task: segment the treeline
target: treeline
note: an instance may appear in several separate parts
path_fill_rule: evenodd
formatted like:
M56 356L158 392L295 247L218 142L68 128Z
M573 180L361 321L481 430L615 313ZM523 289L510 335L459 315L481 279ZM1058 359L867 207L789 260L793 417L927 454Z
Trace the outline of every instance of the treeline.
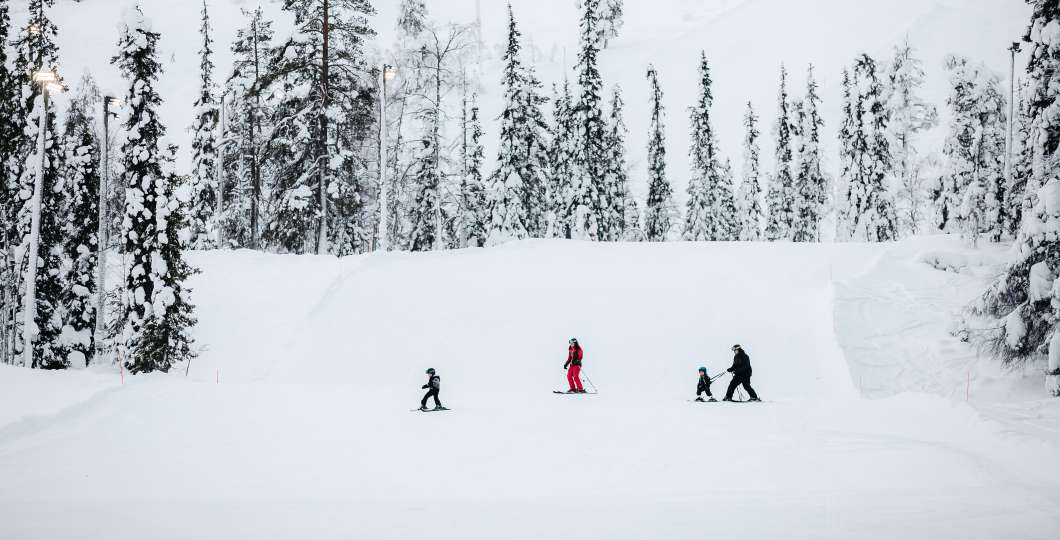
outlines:
M137 9L127 12L114 61L130 85L123 96L103 96L89 76L79 82L62 119L48 103L49 87L67 87L59 74L58 30L47 16L54 0L29 0L29 18L16 29L8 18L8 0L0 0L0 161L3 168L0 361L52 369L120 359L132 371L164 370L195 355L187 330L195 321L184 280L196 271L184 263L183 250L245 248L284 253L355 254L384 249L420 251L485 246L523 238L565 238L598 241L888 241L930 230L960 233L971 241L1019 238L1047 176L1038 152L1036 77L1052 68L1030 71L1014 121L1018 135L1007 160L1008 101L999 77L977 61L949 58L951 124L941 153L921 149L920 134L938 125L938 109L920 97L925 71L912 46L903 42L886 60L858 54L843 72L842 103L823 104L812 64L797 81L781 67L775 109L765 121L755 104L745 103L743 153L737 165L720 149L715 133L713 79L708 50L699 55L697 92L687 111L690 171L668 171L664 74L647 65L649 102L632 110L650 117L645 178L632 178L625 119L630 110L619 87L606 84L598 63L622 28L622 0L581 0L578 57L563 80L546 85L527 56L515 13L510 9L499 84L504 103L498 119L481 117L483 45L478 26L433 22L424 0L401 0L395 43L379 59L370 55L372 7L367 0L287 0L282 4L296 31L280 33L260 9L246 10L231 49L235 60L230 71L217 70L210 5L202 1L200 89L195 98L191 168L184 175L173 168L175 149L162 144L167 127L159 122L157 34ZM838 136L841 161L831 170L821 156L822 139ZM124 277L121 283L106 284L100 262L109 252ZM684 206L674 202L673 175L688 181ZM495 133L497 155L488 169L484 146L485 133ZM842 108L841 125L825 126L823 107ZM645 183L647 198L638 201L632 182ZM98 128L113 118L121 137ZM771 129L773 146L763 153L762 134Z

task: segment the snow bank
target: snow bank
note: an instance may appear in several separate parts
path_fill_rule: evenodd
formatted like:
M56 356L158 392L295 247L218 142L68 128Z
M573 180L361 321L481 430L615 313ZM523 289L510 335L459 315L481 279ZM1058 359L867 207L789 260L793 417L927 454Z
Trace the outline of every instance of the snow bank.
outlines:
M0 426L0 538L260 538L264 537L534 539L575 532L585 538L834 538L1045 537L1058 527L1054 506L1041 503L1060 490L1060 470L1048 466L1060 448L1057 402L1004 402L979 412L980 381L971 404L945 398L953 379L966 375L962 344L948 340L941 321L979 277L936 270L917 257L928 250L961 252L960 243L941 237L894 245L688 244L664 245L529 241L489 249L425 254L390 253L344 259L223 252L195 253L191 261L204 270L192 280L201 358L169 375L137 377L118 388L113 374L0 371L0 395L21 392L2 406L14 423ZM690 404L700 364L717 373L728 366L734 341L749 350L763 404ZM585 372L601 393L588 396L554 395L563 384L566 340L573 335L586 347ZM428 366L438 369L448 413L414 413ZM858 399L857 389L885 399Z

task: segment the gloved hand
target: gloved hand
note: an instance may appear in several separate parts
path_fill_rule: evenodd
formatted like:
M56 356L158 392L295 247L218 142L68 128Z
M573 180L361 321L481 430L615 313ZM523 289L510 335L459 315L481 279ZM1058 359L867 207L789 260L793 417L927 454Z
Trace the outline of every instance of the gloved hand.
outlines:
M728 374L729 373L733 373L734 372L733 368L731 368L727 369Z
M421 387L423 389L427 389L429 386L429 384L426 384Z

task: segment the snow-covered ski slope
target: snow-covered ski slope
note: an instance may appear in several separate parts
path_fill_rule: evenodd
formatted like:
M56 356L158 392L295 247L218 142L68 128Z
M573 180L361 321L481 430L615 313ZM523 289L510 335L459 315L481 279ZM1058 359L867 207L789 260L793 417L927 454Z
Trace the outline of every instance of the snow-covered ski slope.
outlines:
M969 251L953 238L933 237L887 246L726 244L609 245L543 241L437 254L381 254L345 259L217 252L192 254L203 271L194 281L202 355L185 371L125 379L105 370L43 373L5 367L0 376L0 539L225 538L540 538L572 535L585 538L1048 538L1060 529L1059 406L1044 397L1039 374L1001 373L946 333L952 313L977 294L1002 250ZM699 364L714 373L727 367L735 341L750 352L762 404L691 403ZM575 335L586 348L585 373L601 391L597 396L561 396L566 340ZM443 416L414 413L429 366L442 376Z

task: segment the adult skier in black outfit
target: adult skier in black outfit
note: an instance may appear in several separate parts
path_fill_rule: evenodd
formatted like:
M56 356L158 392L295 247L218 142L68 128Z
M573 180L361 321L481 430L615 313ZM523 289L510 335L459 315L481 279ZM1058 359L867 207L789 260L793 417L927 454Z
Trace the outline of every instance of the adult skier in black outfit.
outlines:
M435 405L434 410L443 410L444 408L441 404L439 399L440 387L440 377L436 375L436 371L432 368L426 370L426 374L429 376L428 383L422 386L422 389L428 389L428 392L422 397L420 411L427 411L427 403L428 399L433 397Z
M742 385L749 395L749 401L755 402L761 401L754 390L750 385L750 379L752 375L752 370L748 355L744 351L741 346L737 344L732 349L735 354L732 366L727 371L732 374L732 378L723 401L732 401L733 394L738 385Z

